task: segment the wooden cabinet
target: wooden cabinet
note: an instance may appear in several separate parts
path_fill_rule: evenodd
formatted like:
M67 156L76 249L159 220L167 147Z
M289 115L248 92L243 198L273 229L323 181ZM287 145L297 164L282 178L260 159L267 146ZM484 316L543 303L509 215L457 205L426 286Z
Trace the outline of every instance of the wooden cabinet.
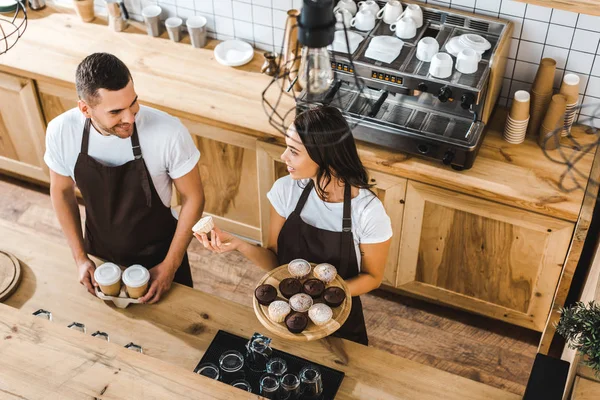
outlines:
M0 169L9 173L43 182L49 182L49 172L43 160L45 140L45 125L38 102L35 86L32 80L1 73L0 75Z
M407 189L396 285L401 290L415 295L529 328L541 331L544 327L574 228L574 224L431 186L409 181Z
M370 183L374 185L372 189L382 202L392 222L392 228L394 234L388 255L383 285L393 286L397 278L397 257L400 244L400 234L402 227L402 221L404 209L404 199L407 180L405 179L369 170ZM279 159L286 147L262 141L258 141L257 146L257 163L259 172L258 176L260 199L260 214L263 245L267 243L270 211L270 203L266 195L276 180L288 174L284 163Z
M598 0L516 0L516 1L545 7L559 9L584 14L600 16L600 6Z

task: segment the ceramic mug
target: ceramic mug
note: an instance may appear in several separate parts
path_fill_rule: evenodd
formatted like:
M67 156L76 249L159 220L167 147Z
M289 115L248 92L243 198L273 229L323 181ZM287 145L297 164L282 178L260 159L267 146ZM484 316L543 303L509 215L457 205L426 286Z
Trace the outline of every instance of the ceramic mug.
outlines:
M336 30L340 30L344 29L344 27L348 28L352 25L351 24L353 17L351 13L351 12L344 8L342 8L335 11L336 21L337 21L336 26Z
M412 18L408 17L403 17L390 25L390 29L395 32L397 37L403 39L410 39L416 36L417 30L417 24Z
M380 8L376 1L372 0L365 0L367 1L362 1L358 3L359 11L362 10L370 10L373 14L375 17L380 10Z
M431 62L433 56L439 52L439 44L435 38L431 37L425 37L420 40L417 45L416 57L421 61L426 62Z
M478 69L480 59L480 55L474 50L470 48L465 48L457 55L456 68L458 71L464 74L470 74L475 73Z
M423 15L422 10L418 5L414 4L409 4L404 11L399 17L398 19L405 18L403 17L408 17L412 18L415 22L417 26L417 28L420 28L423 24Z
M391 0L377 13L376 17L383 20L386 24L391 24L398 20L403 10L402 6L400 2L396 0Z
M356 3L352 0L340 0L334 9L334 12L340 9L345 9L349 11L352 15L353 16L357 13L358 9Z
M437 78L447 78L452 75L453 65L453 61L451 56L446 53L441 52L434 55L432 59L430 64L429 73L433 76Z
M376 19L375 15L370 10L366 9L361 9L351 21L351 26L359 30L364 31L368 31L374 28Z

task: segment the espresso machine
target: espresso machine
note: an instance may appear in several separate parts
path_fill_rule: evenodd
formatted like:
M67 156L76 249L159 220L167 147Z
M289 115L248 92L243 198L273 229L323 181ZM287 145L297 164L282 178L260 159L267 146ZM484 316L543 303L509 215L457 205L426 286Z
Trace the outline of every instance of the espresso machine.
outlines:
M396 34L380 19L371 31L365 32L347 28L365 37L351 55L341 52L329 50L331 65L335 72L335 80L328 92L309 96L304 92L296 99L299 112L314 103L327 104L339 108L344 114L356 139L406 153L440 161L456 170L471 169L484 137L484 128L500 93L512 30L512 23L490 17L418 3L423 11L423 24L413 39L402 39L404 43L400 55L390 63L376 61L364 56L373 37ZM445 45L450 39L468 33L474 33L482 36L490 42L491 48L483 53L476 72L472 74L463 74L454 69L451 76L443 79L429 75L429 63L420 61L416 56L417 43L424 37L431 37L436 39L442 52L446 52ZM364 85L357 86L357 78L363 79ZM379 2L381 8L386 2Z

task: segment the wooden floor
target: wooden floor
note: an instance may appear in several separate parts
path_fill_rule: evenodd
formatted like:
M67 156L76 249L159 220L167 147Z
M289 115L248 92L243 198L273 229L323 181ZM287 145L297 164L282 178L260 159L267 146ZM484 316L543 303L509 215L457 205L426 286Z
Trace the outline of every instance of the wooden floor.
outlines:
M518 394L523 394L541 334L496 321L378 290L362 297L371 346L390 352L399 356ZM238 253L215 255L205 250L194 240L189 249L195 288L251 307L253 287L262 275L261 271ZM16 222L56 237L57 242L66 243L51 205L48 190L0 175L0 219ZM73 279L77 278L73 265Z

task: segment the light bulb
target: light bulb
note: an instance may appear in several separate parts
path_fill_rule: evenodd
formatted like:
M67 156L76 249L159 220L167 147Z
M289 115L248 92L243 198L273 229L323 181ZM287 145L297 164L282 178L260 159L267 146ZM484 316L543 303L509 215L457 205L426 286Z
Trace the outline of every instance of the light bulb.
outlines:
M326 47L318 48L303 47L300 68L298 77L300 84L308 93L319 94L328 90L333 81L334 76L331 65L329 54Z

